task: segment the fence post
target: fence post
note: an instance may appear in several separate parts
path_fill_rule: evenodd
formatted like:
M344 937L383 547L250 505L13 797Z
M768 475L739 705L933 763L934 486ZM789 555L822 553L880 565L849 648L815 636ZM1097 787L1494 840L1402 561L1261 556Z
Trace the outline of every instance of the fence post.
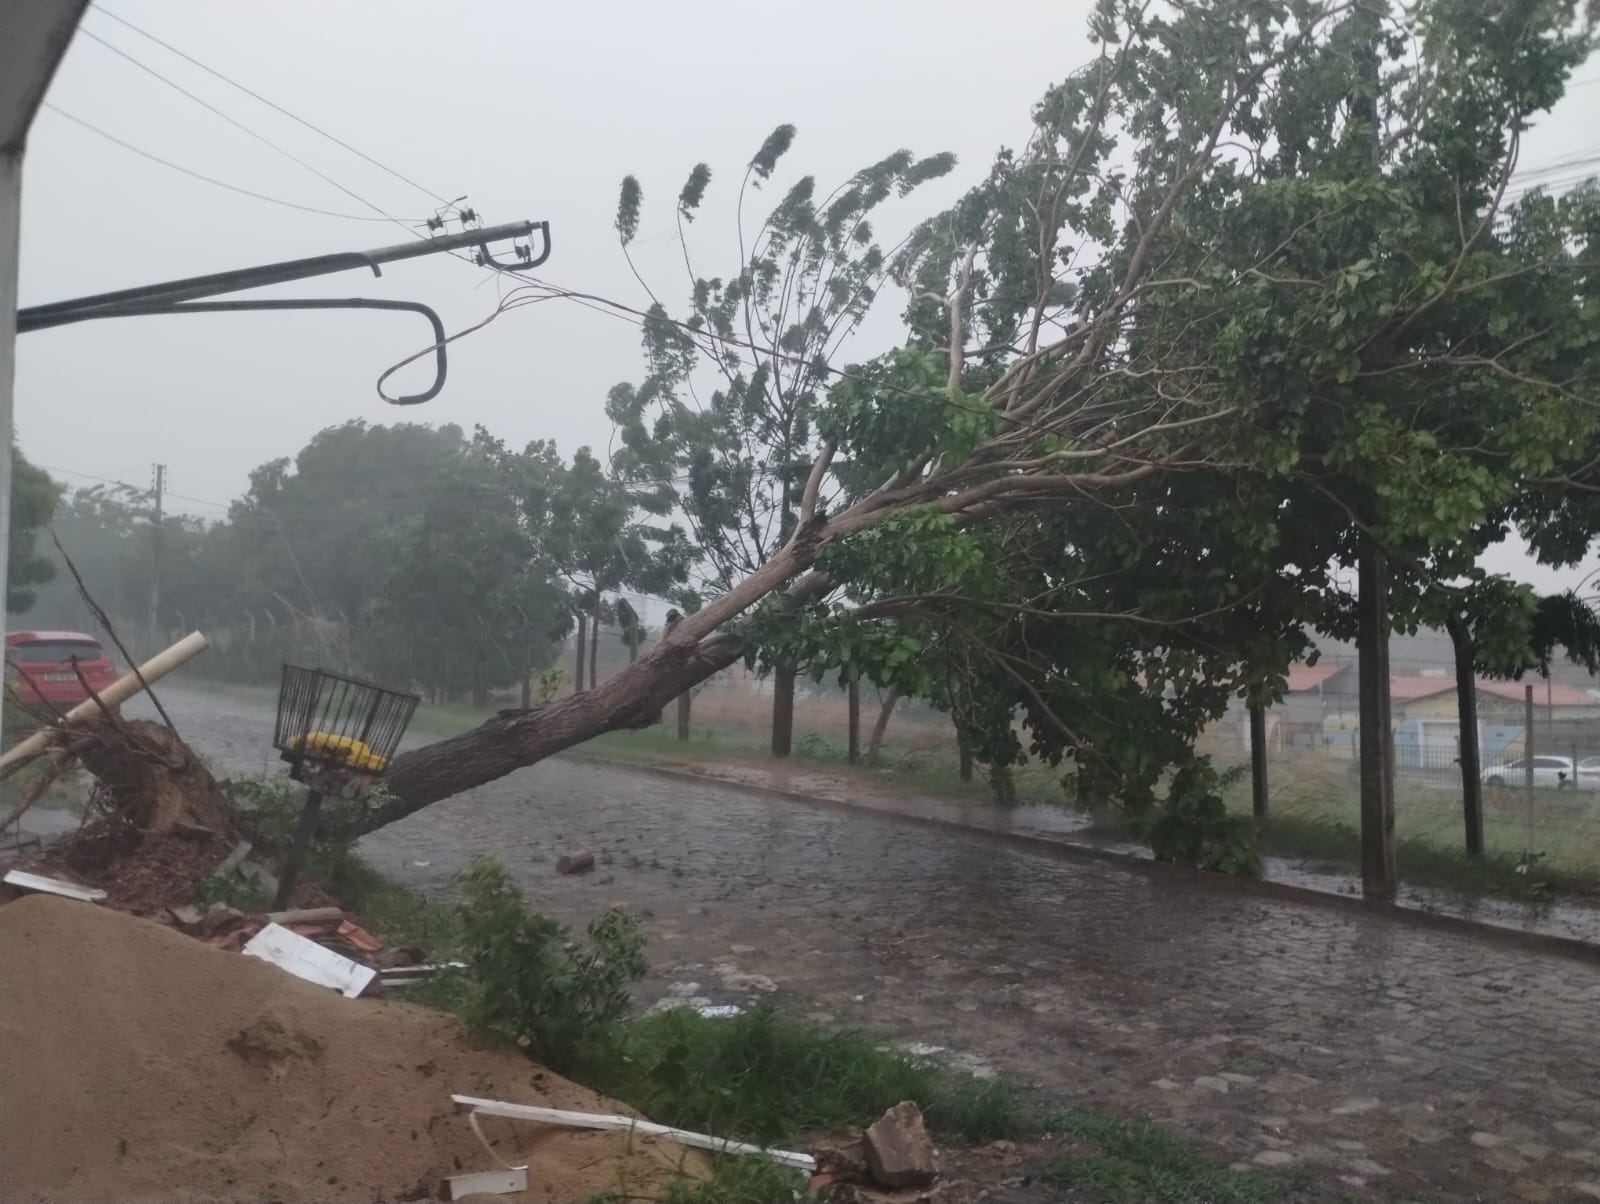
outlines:
M687 690L678 696L677 703L677 737L680 742L690 742L691 693Z
M848 764L854 766L860 764L860 691L858 679L852 679L847 685Z
M1265 706L1253 701L1248 707L1249 719L1253 816L1258 820L1264 820L1268 813L1268 773L1266 737Z

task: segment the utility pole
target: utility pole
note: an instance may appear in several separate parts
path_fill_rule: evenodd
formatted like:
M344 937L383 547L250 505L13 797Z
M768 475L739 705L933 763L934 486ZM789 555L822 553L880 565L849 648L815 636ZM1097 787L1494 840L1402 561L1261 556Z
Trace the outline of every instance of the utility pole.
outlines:
M160 636L159 612L161 597L161 554L164 492L165 488L166 468L165 464L154 464L153 469L153 501L151 535L151 580L148 623L148 647L154 652L162 647Z

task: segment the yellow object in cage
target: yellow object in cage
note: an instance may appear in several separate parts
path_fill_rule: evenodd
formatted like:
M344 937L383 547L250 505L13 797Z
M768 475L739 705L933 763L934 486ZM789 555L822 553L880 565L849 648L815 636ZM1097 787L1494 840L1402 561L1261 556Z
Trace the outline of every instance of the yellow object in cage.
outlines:
M311 732L303 738L296 737L292 743L293 747L317 759L341 763L347 767L374 773L381 773L387 768L387 760L375 754L367 744L354 738L321 732Z

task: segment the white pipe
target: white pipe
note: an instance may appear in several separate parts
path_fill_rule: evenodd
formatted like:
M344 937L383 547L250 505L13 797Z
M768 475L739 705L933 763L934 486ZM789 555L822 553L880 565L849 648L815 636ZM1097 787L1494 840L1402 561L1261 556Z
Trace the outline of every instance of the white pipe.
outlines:
M720 1153L764 1158L793 1169L811 1172L816 1170L816 1159L807 1154L770 1149L675 1128L626 1116L569 1111L453 1094L451 1098L459 1106L472 1109L479 1114L579 1128L607 1130L624 1130L634 1133L664 1137L677 1143Z
M115 707L142 691L140 674L147 683L160 679L209 648L208 638L198 632L194 632L139 666L138 674L131 672L119 678L99 694L100 701L107 707ZM0 772L46 750L59 734L60 727L52 726L40 730L0 756ZM87 699L68 712L64 720L69 723L98 714L100 709L94 699Z

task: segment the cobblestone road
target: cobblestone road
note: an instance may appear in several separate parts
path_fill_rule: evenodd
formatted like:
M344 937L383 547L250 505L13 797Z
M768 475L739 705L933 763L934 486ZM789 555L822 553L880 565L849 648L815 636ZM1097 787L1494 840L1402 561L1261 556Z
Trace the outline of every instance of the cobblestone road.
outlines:
M436 806L365 839L362 850L378 869L422 891L447 892L452 875L479 854L500 857L538 908L575 925L617 902L646 915L654 967L652 987L736 1002L774 995L831 1021L858 1023L1020 1074L1047 1088L1153 1118L1215 1145L1239 1163L1307 1166L1328 1183L1370 1200L1600 1200L1600 967L1328 907L1269 900L1100 863L1065 860L888 818L785 802L737 789L554 761ZM252 707L170 689L163 695L184 733L224 769L260 769L271 718ZM558 877L554 858L576 846L593 849L601 866L586 877Z

